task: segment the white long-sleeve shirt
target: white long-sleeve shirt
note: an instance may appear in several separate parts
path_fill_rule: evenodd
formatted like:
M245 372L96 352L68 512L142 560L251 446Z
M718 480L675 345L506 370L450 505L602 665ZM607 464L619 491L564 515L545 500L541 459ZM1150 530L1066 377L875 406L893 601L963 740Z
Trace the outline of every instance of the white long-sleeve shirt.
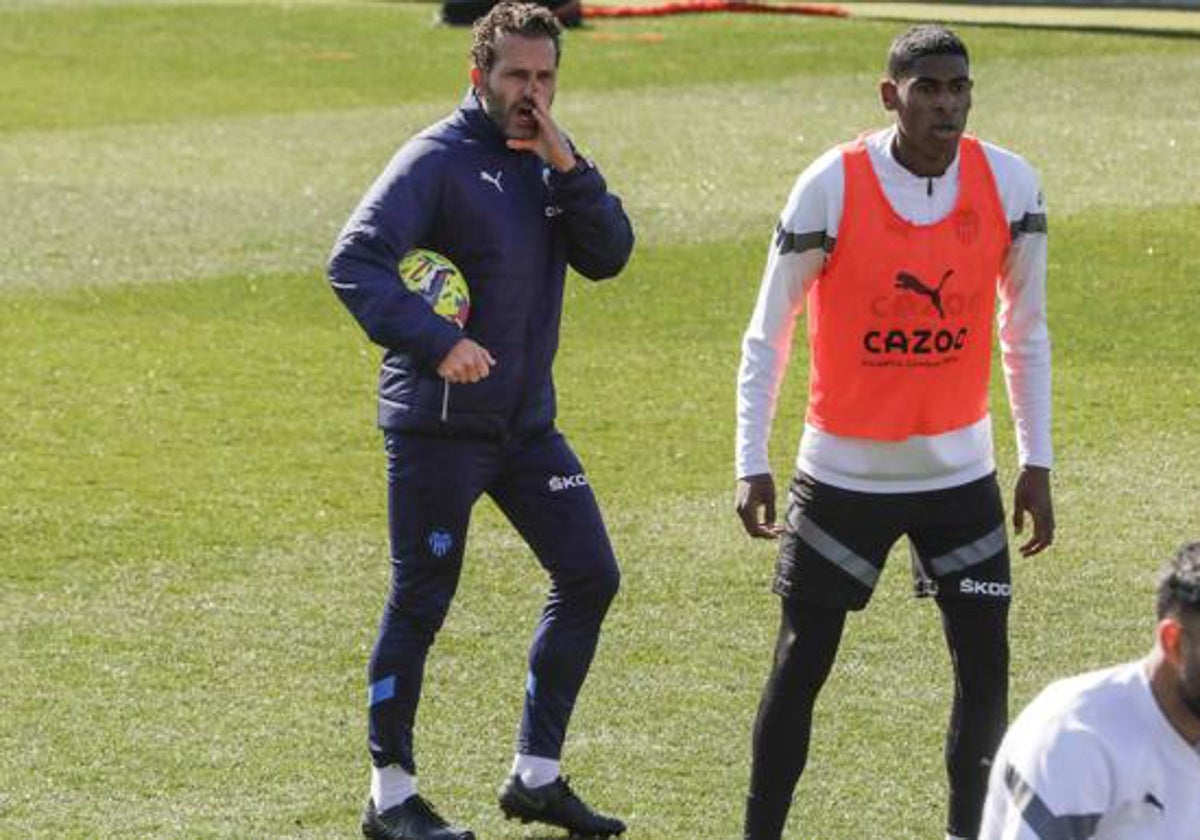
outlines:
M1200 752L1173 727L1155 700L1148 680L1145 660L1065 679L1050 685L1022 712L1006 734L993 762L979 840L1197 840L1200 836Z
M791 352L796 319L802 313L807 293L836 245L844 198L844 175L841 148L830 149L800 175L788 199L770 249L755 310L743 340L737 399L736 470L739 477L769 472L768 443L779 390ZM998 280L998 336L1021 465L1051 467L1050 342L1046 322L1046 208L1036 171L1018 155L988 143L982 143L1013 238ZM826 484L866 492L912 492L952 487L983 477L995 469L990 415L971 425L942 434L912 437L896 442L839 436L805 424L796 466ZM917 225L931 225L945 218L954 208L959 186L959 162L956 158L941 177L916 176L897 162L891 151L895 127L868 135L867 144L871 164L889 203L900 216Z

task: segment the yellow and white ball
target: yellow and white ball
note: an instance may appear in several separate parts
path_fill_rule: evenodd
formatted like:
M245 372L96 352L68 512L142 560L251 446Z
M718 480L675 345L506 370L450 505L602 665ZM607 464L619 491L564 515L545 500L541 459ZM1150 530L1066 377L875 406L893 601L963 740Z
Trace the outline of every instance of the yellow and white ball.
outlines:
M447 257L427 249L414 249L405 254L398 266L398 273L407 288L423 297L437 314L453 322L461 328L465 327L470 311L470 294L467 282L457 267Z

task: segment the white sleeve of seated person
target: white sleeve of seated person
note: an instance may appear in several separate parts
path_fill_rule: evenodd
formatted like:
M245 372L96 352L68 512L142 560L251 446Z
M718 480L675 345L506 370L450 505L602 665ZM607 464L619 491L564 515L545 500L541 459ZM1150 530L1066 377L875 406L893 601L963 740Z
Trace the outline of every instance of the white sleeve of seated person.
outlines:
M1110 754L1096 733L1083 726L1046 725L1042 720L1031 726L1022 726L1020 719L1005 737L992 767L979 840L1045 840L1052 837L1090 838L1097 819L1107 814L1114 791L1113 762L1120 758Z
M772 236L755 308L742 342L742 354L737 383L737 427L735 445L735 467L738 478L770 472L768 445L780 387L791 353L797 318L802 312L807 291L824 266L825 253L820 243L799 252L780 253L778 229ZM792 190L778 225L783 232L798 235L818 233L834 236L837 229L831 229L829 213L834 203L840 212L841 169L839 151L831 150L802 173ZM831 188L839 192L835 197L828 194Z

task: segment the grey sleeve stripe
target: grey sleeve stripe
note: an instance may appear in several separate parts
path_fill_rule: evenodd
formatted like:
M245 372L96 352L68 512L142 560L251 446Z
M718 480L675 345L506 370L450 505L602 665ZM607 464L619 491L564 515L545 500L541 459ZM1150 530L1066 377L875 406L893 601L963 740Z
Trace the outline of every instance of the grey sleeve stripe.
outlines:
M815 524L811 519L801 516L798 522L792 523L798 538L823 557L868 587L873 589L880 574L880 570Z
M1021 219L1011 223L1010 228L1011 237L1015 239L1024 234L1031 233L1039 233L1043 234L1047 233L1047 218L1045 213L1026 213Z
M786 231L781 224L777 222L775 240L776 249L782 254L793 253L802 253L806 251L820 249L828 253L832 251L836 240L829 237L825 231L817 231L802 233L795 233Z
M1073 814L1055 815L1030 785L1024 780L1010 763L1005 770L1005 782L1016 807L1026 823L1041 840L1088 840L1094 836L1102 814Z
M1003 550L1007 543L1005 526L1002 522L996 529L971 543L956 548L946 553L927 561L927 567L938 577L963 570L992 558Z

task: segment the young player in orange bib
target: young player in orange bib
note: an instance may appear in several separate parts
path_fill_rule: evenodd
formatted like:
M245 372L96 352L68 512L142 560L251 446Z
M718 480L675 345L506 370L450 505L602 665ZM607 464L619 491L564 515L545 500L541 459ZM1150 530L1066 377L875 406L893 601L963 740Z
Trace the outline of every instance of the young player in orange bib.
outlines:
M1023 555L1038 554L1052 543L1049 338L1045 318L1046 220L1036 172L1019 156L964 133L972 89L967 48L943 26L918 26L893 41L880 97L896 123L828 151L799 176L776 230L754 313L744 339L738 385L737 510L750 536L781 539L774 590L783 600L773 666L755 722L744 840L779 840L807 756L813 707L836 656L848 611L865 608L892 544L907 536L918 593L936 597L955 672L955 692L946 744L949 791L948 838L976 838L989 766L1007 721L1007 615L1012 590L1007 535L993 452L988 392L995 315L1021 464L1011 508L1018 532L1030 517L1033 532L1019 547ZM788 361L796 318L806 311L810 369L806 421L783 525L775 524L775 488L766 451L778 390Z

